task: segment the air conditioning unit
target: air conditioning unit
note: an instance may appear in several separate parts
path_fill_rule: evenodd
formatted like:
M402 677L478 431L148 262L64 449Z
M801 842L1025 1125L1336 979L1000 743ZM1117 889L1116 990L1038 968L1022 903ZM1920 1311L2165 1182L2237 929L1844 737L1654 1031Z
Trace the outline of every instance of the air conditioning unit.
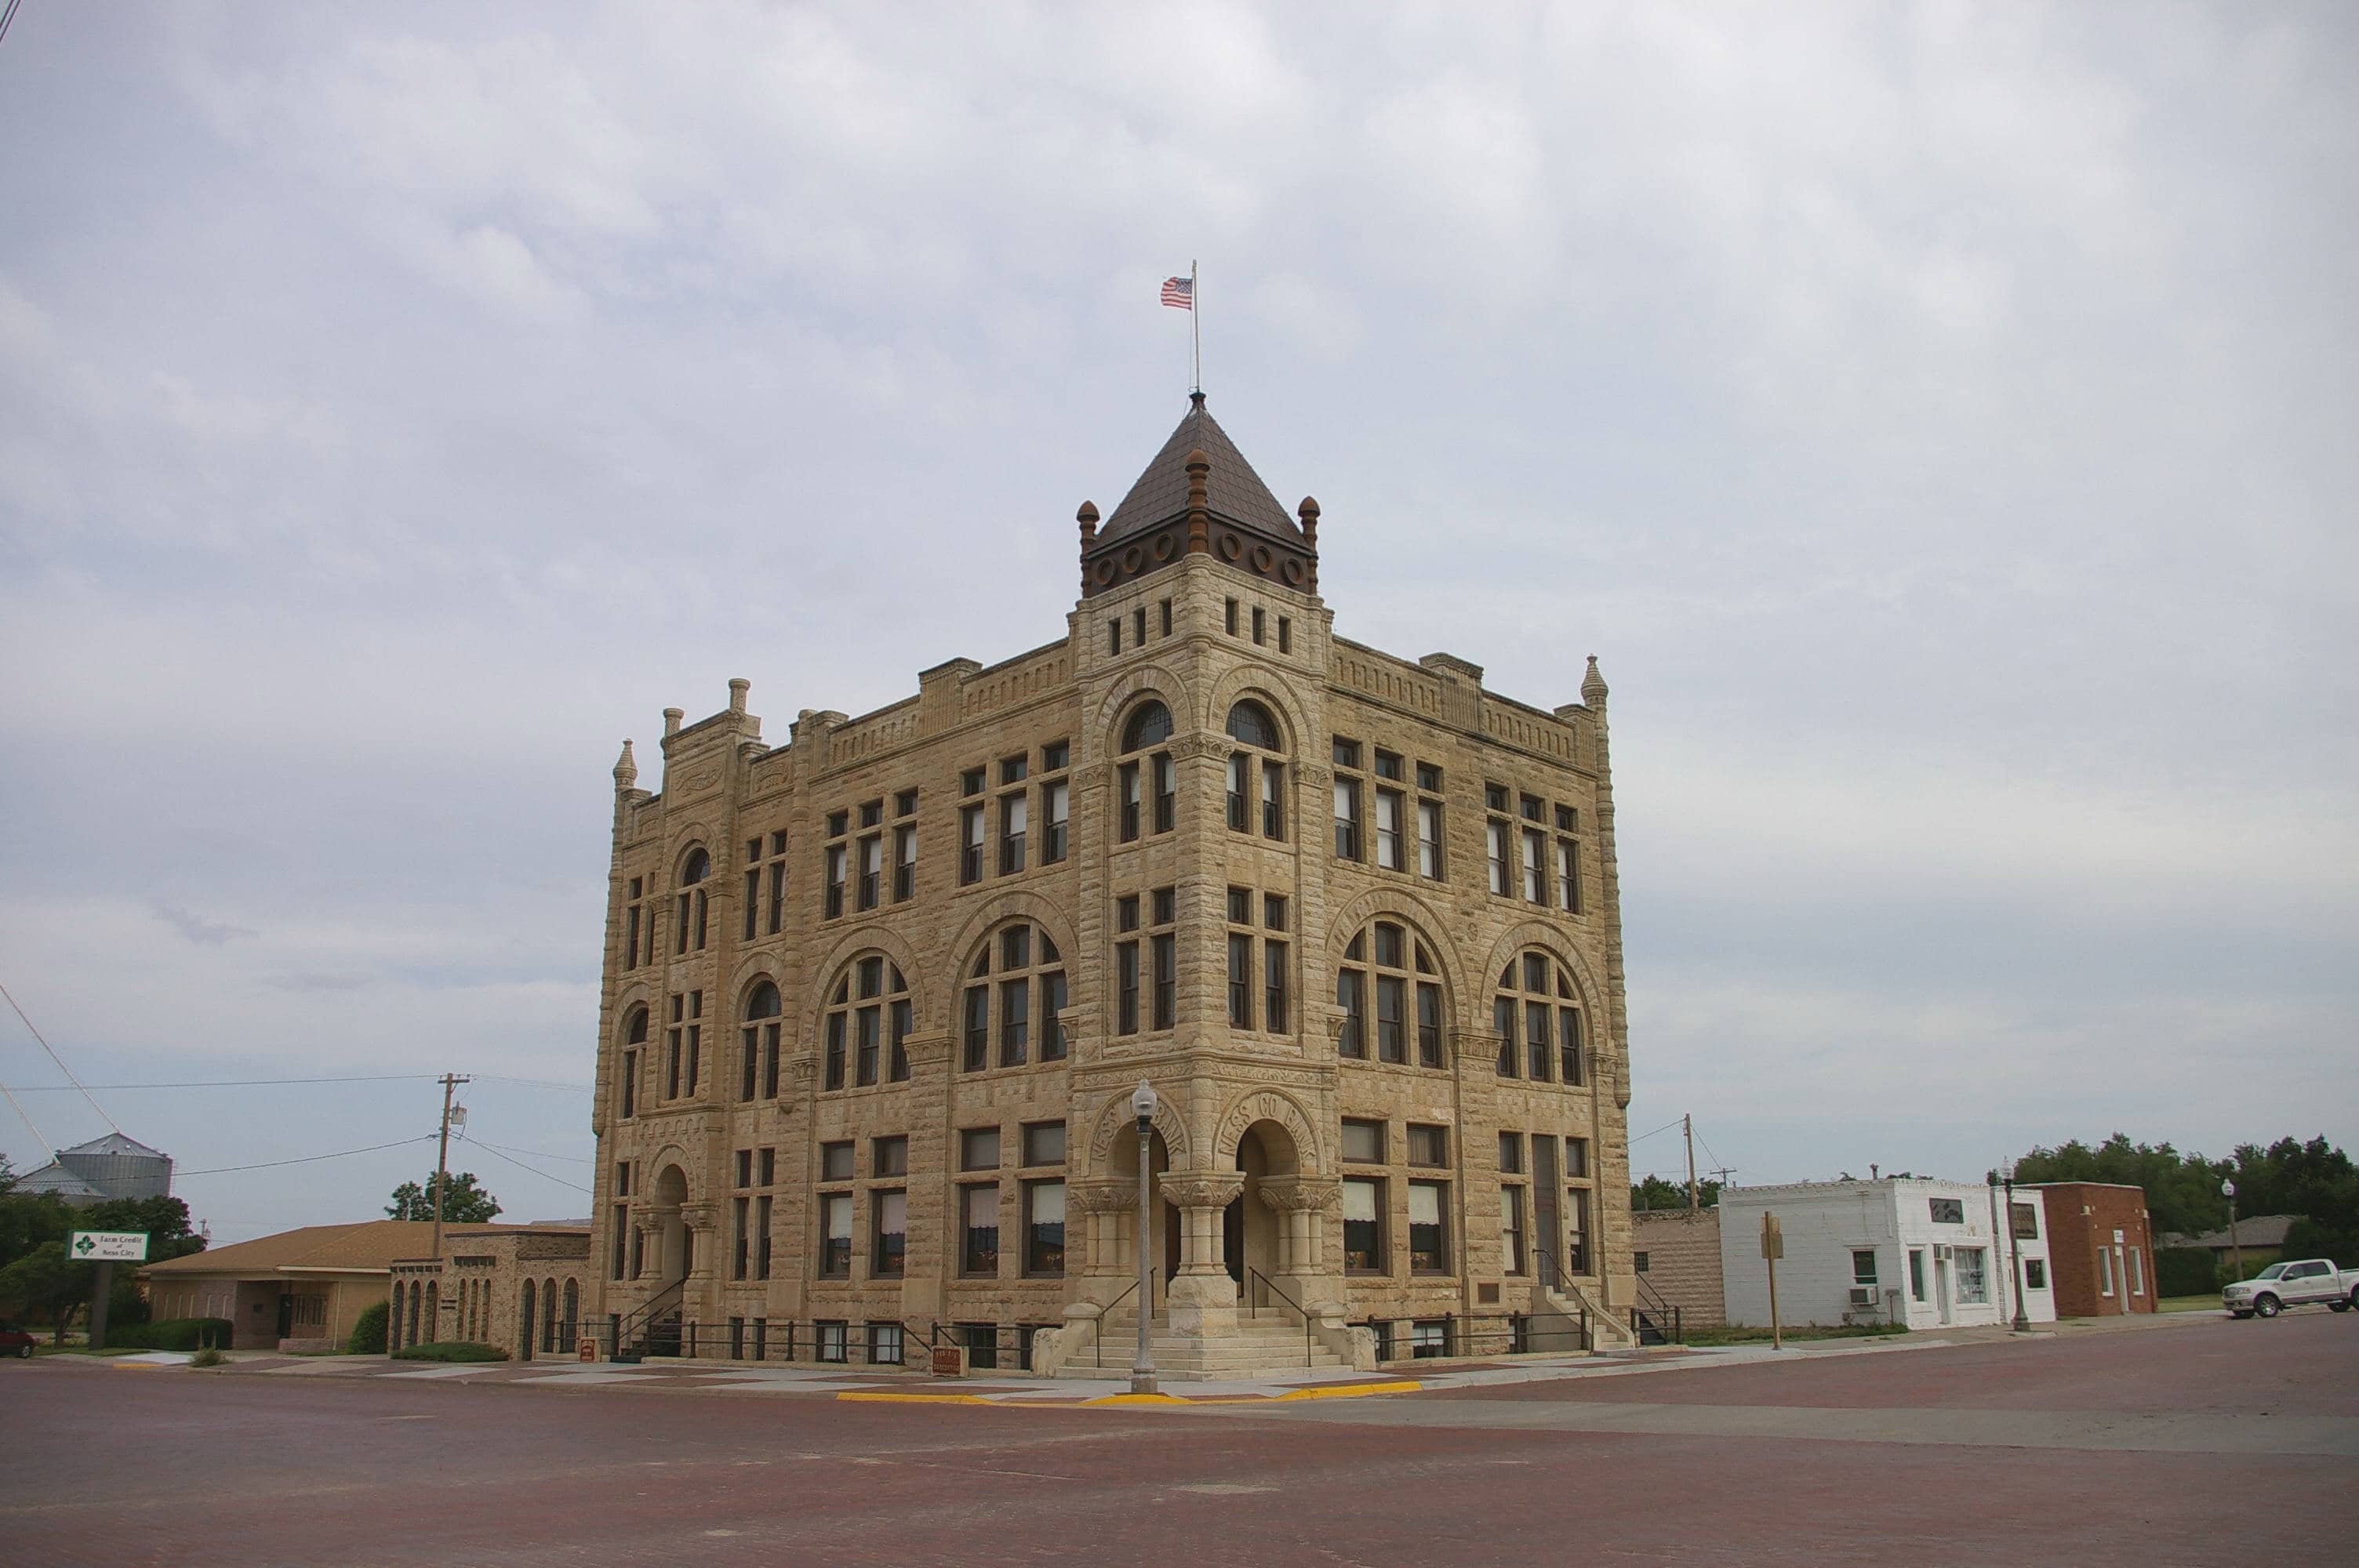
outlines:
M1850 1292L1850 1304L1855 1310L1873 1310L1875 1305L1875 1292L1872 1286L1854 1286Z
M1953 1261L1954 1246L1947 1244L1938 1244L1933 1249L1935 1260L1941 1262Z

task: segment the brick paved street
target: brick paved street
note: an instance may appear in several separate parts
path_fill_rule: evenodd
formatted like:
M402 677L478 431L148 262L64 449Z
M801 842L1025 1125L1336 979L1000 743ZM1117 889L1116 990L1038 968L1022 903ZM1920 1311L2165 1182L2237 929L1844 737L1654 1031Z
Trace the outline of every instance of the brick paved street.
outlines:
M60 1568L83 1563L569 1564L1093 1563L1358 1563L2173 1564L2227 1562L2236 1544L2267 1535L2284 1562L2347 1562L2359 1533L2359 1322L2316 1314L2264 1325L2205 1321L2144 1331L1676 1369L1295 1405L1139 1411L841 1403L828 1396L194 1373L56 1359L0 1365L10 1485L0 1510L0 1561Z

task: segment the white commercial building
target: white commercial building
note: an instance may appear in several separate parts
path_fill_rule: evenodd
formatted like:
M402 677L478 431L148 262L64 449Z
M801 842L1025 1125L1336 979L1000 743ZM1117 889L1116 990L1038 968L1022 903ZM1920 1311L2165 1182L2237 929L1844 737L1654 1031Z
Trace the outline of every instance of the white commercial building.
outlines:
M2010 1225L1999 1221L2007 1202L2003 1190L1978 1184L1897 1177L1723 1189L1719 1199L1726 1315L1730 1325L1767 1325L1770 1321L1769 1281L1760 1248L1765 1213L1777 1217L1785 1249L1777 1269L1778 1318L1785 1325L1904 1324L1911 1329L2008 1323L2014 1316L2019 1279L2032 1281L2021 1293L2027 1320L2052 1323L2057 1314L2049 1280L2049 1248L2042 1206L2036 1192L2017 1194Z

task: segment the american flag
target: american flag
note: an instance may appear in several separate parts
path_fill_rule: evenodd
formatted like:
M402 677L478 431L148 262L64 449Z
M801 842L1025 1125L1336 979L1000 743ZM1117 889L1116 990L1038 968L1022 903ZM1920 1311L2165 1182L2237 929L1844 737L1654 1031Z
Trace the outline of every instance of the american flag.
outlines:
M1192 277L1174 276L1167 279L1162 286L1160 302L1165 306L1192 310Z

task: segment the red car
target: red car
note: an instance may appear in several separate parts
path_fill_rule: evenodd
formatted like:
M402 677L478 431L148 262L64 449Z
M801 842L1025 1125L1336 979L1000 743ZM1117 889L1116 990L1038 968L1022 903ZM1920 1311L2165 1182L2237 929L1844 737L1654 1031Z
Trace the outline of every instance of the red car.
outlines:
M0 1323L0 1356L14 1356L20 1358L28 1358L33 1355L36 1339L34 1336L20 1329L12 1324Z

